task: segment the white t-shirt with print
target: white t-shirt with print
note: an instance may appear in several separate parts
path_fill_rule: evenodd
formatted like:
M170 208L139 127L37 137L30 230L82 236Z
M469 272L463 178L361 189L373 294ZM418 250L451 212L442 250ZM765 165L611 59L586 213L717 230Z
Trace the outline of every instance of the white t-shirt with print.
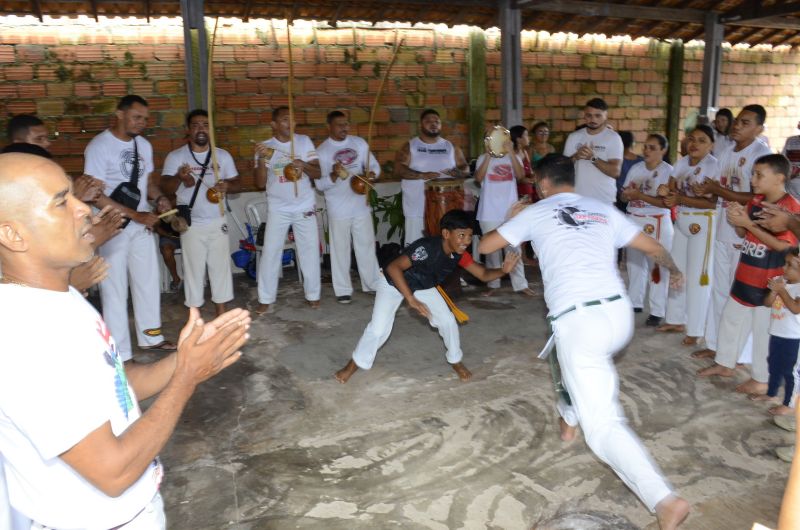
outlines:
M424 142L416 136L409 141L410 158L409 169L420 172L442 172L454 168L456 164L455 157L455 148L451 142L440 137L432 144ZM423 217L425 209L425 179L402 179L401 184L403 212L406 217Z
M176 195L178 205L189 205L198 185L197 196L192 209L192 226L205 224L225 216L220 210L219 204L209 202L206 195L208 188L213 186L216 180L211 166L213 161L209 159L207 168L203 176L203 184L198 184L198 180L202 172L202 168L209 153L208 148L203 152L192 152L188 144L169 153L165 160L162 175L177 176L182 165L187 164L191 167L191 174L196 186L187 187L181 182L177 188ZM219 169L219 180L226 180L234 178L238 175L233 158L228 152L220 148L216 148L216 152Z
M106 529L120 525L132 519L149 503L158 490L164 472L157 459L150 464L140 478L119 497L108 497L58 457L108 421L114 434L118 437L141 416L139 405L127 380L115 342L101 316L75 289L59 292L0 283L0 334L3 344L0 348L0 452L3 456L10 501L16 510L42 525L55 528Z
M573 156L582 146L587 145L591 147L595 157L603 161L615 159L622 160L624 148L619 134L611 129L605 128L597 134L591 136L585 127L570 134L566 141L563 154L569 157ZM576 160L575 165L575 192L581 195L595 198L605 203L612 204L616 201L616 179L610 177L601 171L589 160Z
M756 140L740 151L735 151L735 143L723 152L719 160L720 174L719 184L732 191L742 192L750 192L753 166L757 159L771 153L770 148L763 143ZM742 239L736 233L734 228L727 220L726 215L727 201L720 198L717 205L719 222L716 238L721 242L735 244L741 243Z
M800 338L800 315L792 313L784 304L780 296L776 296L771 308L771 317L769 329L769 335L791 339L796 339ZM786 290L792 298L796 298L800 296L800 283L786 283Z
M147 199L148 178L154 170L153 153L152 145L145 137L138 136L128 142L117 139L108 128L93 138L85 148L85 158L84 173L103 181L106 185L104 191L105 195L110 196L119 184L130 181L133 167L134 151L134 140L139 154L139 175L138 186L141 196L137 211L142 212L150 211Z
M672 177L675 180L677 191L682 194L689 197L696 197L692 189L692 185L704 182L707 178L712 180L719 181L719 165L717 160L712 154L708 154L694 166L691 166L690 157L686 156L678 160L673 168ZM682 205L678 205L678 211L685 212L703 211L708 210Z
M671 165L663 161L653 170L648 169L645 162L641 161L631 167L627 175L625 183L625 187L634 186L646 195L653 197L657 197L657 190L660 185L667 185L673 170ZM662 215L670 215L670 209L665 207L660 207L652 205L642 200L633 200L628 203L627 210L629 214L645 215L649 216Z
M500 235L514 247L529 239L538 258L544 285L544 296L550 315L557 314L576 304L625 293L625 286L619 274L617 264L617 249L630 243L641 231L640 227L630 221L612 205L574 193L559 193L531 205L497 229Z
M268 206L271 211L289 213L302 213L314 211L316 202L310 178L304 172L297 182L297 196L295 196L295 184L283 176L283 169L292 162L291 153L291 141L281 142L274 137L261 143L275 150L267 165L267 181L266 190ZM306 162L310 162L318 158L313 143L307 135L295 134L295 158Z
M367 204L365 196L353 192L350 186L350 180L356 175L365 176L364 163L368 147L366 141L357 136L348 135L343 141L338 141L331 138L326 139L317 149L321 170L321 178L317 180L316 185L317 189L324 192L329 219L349 219L363 216L371 213L371 207ZM338 179L334 182L329 178L333 167L336 162L340 162L348 171L351 176L344 180ZM370 152L369 170L375 173L376 177L380 175L381 169L374 155Z
M506 217L508 211L512 204L518 200L517 182L514 175L511 155L507 154L501 158L491 157L483 180L481 184L480 198L478 206L477 221L503 221ZM478 158L476 167L480 167L488 155L484 153Z

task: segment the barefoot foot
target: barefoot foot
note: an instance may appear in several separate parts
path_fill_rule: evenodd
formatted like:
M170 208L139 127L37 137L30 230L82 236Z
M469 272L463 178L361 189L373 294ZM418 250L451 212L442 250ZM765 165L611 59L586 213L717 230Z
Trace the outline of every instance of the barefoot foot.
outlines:
M566 442L570 442L576 438L577 432L577 426L571 426L565 422L564 418L559 418L560 433L560 437L562 441Z
M781 404L780 406L773 407L769 409L769 413L774 416L784 416L794 414L794 409L790 407Z
M529 288L525 288L516 292L518 294L528 297L536 297L536 294L533 290Z
M349 379L358 369L358 367L352 359L351 359L344 368L341 369L334 374L335 379L339 382L343 384L347 383Z
M688 346L694 346L698 344L700 340L700 337L694 337L686 335L682 341L682 344Z
M453 369L457 374L461 381L469 381L472 376L471 372L467 369L463 363L459 362L451 365Z
M480 296L486 297L490 297L494 295L496 289L490 288L480 294L482 295Z
M670 332L668 333L677 332L685 332L685 326L683 325L670 324L666 323L659 326L656 329L657 332Z
M715 364L711 366L697 371L697 375L700 377L707 377L716 376L727 377L731 377L735 375L735 370L718 364Z
M306 301L309 307L313 309L318 309L320 306L320 300L308 300Z
M754 394L765 394L767 390L767 383L761 383L752 379L751 379L741 384L736 387L735 391L739 393Z
M679 527L688 516L690 509L689 503L684 499L672 494L670 494L656 505L655 510L660 530L673 530Z
M749 394L749 399L753 401L770 402L779 402L780 400L776 397L772 397L765 394Z
M714 358L716 353L715 351L707 348L706 349L698 350L692 353L691 357L695 359Z
M269 304L260 304L255 308L254 313L259 316L266 314L268 314L272 312L272 306Z

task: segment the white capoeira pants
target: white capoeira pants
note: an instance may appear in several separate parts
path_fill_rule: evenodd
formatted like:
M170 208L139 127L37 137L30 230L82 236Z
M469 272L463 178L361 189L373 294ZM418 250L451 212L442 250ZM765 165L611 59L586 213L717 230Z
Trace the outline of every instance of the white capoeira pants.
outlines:
M714 262L713 273L714 281L712 286L711 297L706 319L705 338L706 348L717 351L718 345L718 332L723 309L729 297L741 251L738 244L715 241L714 246ZM745 350L744 357L749 357L749 350ZM717 222L727 222L724 218Z
M270 210L267 215L265 238L257 276L259 302L263 304L272 304L276 301L278 282L282 264L282 252L290 225L294 234L298 263L303 276L303 285L305 297L308 301L319 301L321 294L321 278L319 236L316 216L314 212L274 212Z
M116 527L114 530L166 530L166 519L162 497L159 492L154 497L131 521ZM34 522L30 525L30 530L56 530L51 528Z
M751 336L752 338L752 362L751 375L753 379L761 383L767 383L769 378L768 367L769 328L771 313L771 308L763 306L753 307L743 305L729 296L724 307L720 321L715 363L734 369Z
M710 300L713 281L714 256L716 225L716 210L703 210L701 211L679 211L672 246L671 255L677 266L684 273L685 283L681 289L670 289L667 302L666 323L686 326L686 335L692 337L704 337L707 313ZM701 277L705 274L709 282L705 285L701 285Z
M353 352L352 359L359 368L367 370L371 368L378 350L386 341L391 333L396 313L404 299L401 293L387 282L383 275L379 276L375 302L371 319ZM436 288L414 291L414 297L426 305L431 313L430 325L437 329L446 346L446 358L448 363L453 364L460 362L463 356L460 346L460 341L458 325L450 309Z
M608 464L650 511L672 491L640 440L630 428L618 399L618 378L612 357L630 341L633 331L633 315L630 300L625 296L615 301L579 308L560 317L552 323L563 383L571 398L572 407L561 400L558 405L559 413L566 423L572 426L581 425L588 446L604 462Z
M198 225L194 224L181 236L181 244L183 260L185 303L187 307L201 307L204 303L204 284L206 269L208 272L212 302L219 304L231 301L234 297L229 242L225 218L220 218L213 221Z
M160 286L157 244L153 235L141 224L130 222L121 233L108 241L98 249L98 253L109 265L108 277L99 284L104 319L116 342L120 357L125 361L132 359L132 348L127 307L129 287L132 298L137 342L140 347L156 346L165 340L161 331L160 298Z
M509 275L511 280L512 287L515 292L528 288L528 282L525 276L523 262L521 258ZM510 247L505 249L501 249L486 255L485 260L485 266L488 268L501 268L505 253ZM480 221L481 230L483 234L487 234L498 227L503 224L503 221ZM500 287L501 283L500 278L487 282L487 286L494 289ZM514 252L521 255L521 247L513 247Z
M405 216L405 246L409 245L420 238L424 237L424 217L411 217ZM430 234L430 236L436 236L440 233Z
M660 278L658 283L653 282L652 272L656 262L640 251L629 247L626 250L626 258L629 285L628 290L633 307L644 308L645 293L649 286L649 302L650 314L656 317L663 318L666 313L666 304L669 285L669 270L659 265ZM658 241L668 252L671 248L674 232L669 214L662 214L655 216L649 216L634 214L629 214L627 218L642 228L642 232Z
M329 228L332 280L335 296L349 296L353 293L353 289L350 275L351 259L351 240L356 259L362 291L375 291L380 273L376 255L374 226L370 213L358 217L343 219L329 219Z

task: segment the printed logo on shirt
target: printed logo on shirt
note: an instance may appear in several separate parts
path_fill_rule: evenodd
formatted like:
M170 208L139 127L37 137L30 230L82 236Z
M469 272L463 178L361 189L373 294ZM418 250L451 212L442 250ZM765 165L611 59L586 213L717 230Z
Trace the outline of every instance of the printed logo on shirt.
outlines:
M738 162L738 167L742 167L745 165L746 161L747 160L743 157L741 157Z
M418 153L425 153L435 155L448 154L447 148L434 148L418 147L417 150Z
M568 228L575 229L584 229L595 224L608 224L608 219L606 214L590 212L571 206L562 206L553 210L555 214L554 217L559 224Z
M358 156L357 152L351 148L345 148L340 150L335 153L333 158L334 162L338 162L345 166L352 164L356 160Z
M746 240L742 244L741 253L757 258L762 258L766 255L767 247L764 243L758 243Z
M130 411L135 407L132 399L128 390L128 384L123 362L120 357L114 340L110 332L105 323L101 318L96 321L97 328L95 328L107 347L103 354L106 363L115 370L114 382L117 401L120 408L127 419Z
M493 167L492 173L487 176L488 180L497 182L513 180L513 170L510 164L500 164Z
M699 167L695 168L694 173L695 176L700 174L701 170L702 169L698 166Z
M411 261L422 261L428 259L428 254L424 246L420 246L414 250L411 256Z
M132 175L133 167L135 156L134 150L132 149L126 149L120 152L119 165L120 171L123 176L129 180ZM144 172L144 161L143 157L139 156L138 176L141 177Z

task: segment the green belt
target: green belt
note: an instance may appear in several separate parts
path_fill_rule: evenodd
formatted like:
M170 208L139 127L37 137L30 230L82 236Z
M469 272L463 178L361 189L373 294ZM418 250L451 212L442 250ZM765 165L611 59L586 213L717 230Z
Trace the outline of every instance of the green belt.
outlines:
M581 303L568 308L556 315L550 316L547 317L547 321L551 323L571 312L576 310L579 307L586 307L600 305L604 303L611 302L621 299L623 296L618 294L613 296Z

